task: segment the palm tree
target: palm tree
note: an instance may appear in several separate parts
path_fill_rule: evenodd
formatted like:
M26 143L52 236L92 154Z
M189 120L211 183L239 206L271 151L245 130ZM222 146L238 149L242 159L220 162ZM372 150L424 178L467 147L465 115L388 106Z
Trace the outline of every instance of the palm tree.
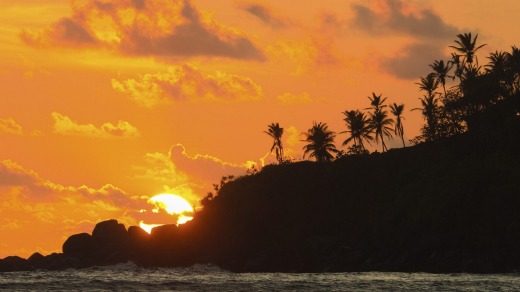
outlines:
M434 75L441 84L443 88L444 94L446 97L446 90L445 86L446 82L446 77L448 77L448 74L452 67L452 66L449 61L445 64L443 60L435 60L434 63L429 65L434 71Z
M371 141L375 139L371 136L372 128L370 121L363 113L358 110L344 111L343 113L345 116L344 120L346 123L348 130L340 133L347 133L351 136L345 140L342 145L344 146L353 141L355 147L359 147L361 150L365 150L364 146L363 141L364 140L370 144L370 140Z
M391 137L391 132L392 130L391 125L395 122L390 118L388 116L388 111L379 108L372 113L370 113L370 118L371 126L375 134L375 139L378 144L381 138L382 148L382 152L388 150L384 141L384 136Z
M279 126L279 123L270 123L272 124L268 125L268 130L263 132L273 138L273 144L270 151L272 153L274 149L275 151L276 157L280 165L283 161L284 157L283 145L281 139L283 134L284 129Z
M421 91L426 91L428 96L431 96L435 94L434 92L437 90L439 84L439 80L435 77L435 73L431 73L426 76L426 78L422 77L421 76L421 81L415 84L419 85Z
M386 105L384 105L384 101L385 102L387 98L382 98L382 94L378 95L376 95L373 91L372 93L372 97L368 97L371 102L371 107L365 109L372 109L377 110L381 108L386 107Z
M434 141L437 137L438 112L438 100L435 95L426 95L420 98L422 108L415 108L411 110L421 110L423 116L426 120L426 125L423 129L423 133L426 141Z
M478 33L473 39L471 33L466 33L462 34L457 34L458 40L455 40L455 43L459 46L449 46L462 54L465 58L465 62L472 65L475 57L478 66L478 59L475 54L477 50L485 46L486 44L481 45L477 47L476 42L478 37Z
M394 131L395 135L401 137L403 145L403 147L407 147L405 146L404 135L404 128L402 122L404 118L402 116L404 109L405 105L403 104L398 105L397 103L394 103L390 105L390 110L392 114L393 114L395 118Z
M303 147L304 153L304 158L307 153L310 153L309 157L314 157L317 162L327 162L332 160L334 155L330 154L339 152L334 144L335 133L328 130L328 127L326 123L319 123L313 122L313 127L307 131L305 140L308 144Z

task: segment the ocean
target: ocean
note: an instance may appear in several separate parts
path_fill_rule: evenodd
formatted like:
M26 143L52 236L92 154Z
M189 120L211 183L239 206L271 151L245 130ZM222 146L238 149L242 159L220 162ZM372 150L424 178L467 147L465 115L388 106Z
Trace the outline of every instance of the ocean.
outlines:
M393 273L381 272L346 273L232 273L210 265L198 265L187 268L143 268L131 263L77 270L21 272L0 273L0 290L5 291L162 291L520 291L520 274L488 274L484 275L466 274Z

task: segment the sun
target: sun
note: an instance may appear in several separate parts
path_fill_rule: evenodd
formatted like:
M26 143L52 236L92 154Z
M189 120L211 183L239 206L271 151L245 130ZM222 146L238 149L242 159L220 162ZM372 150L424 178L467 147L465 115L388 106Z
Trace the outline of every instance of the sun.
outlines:
M173 194L160 194L158 195L154 196L148 200L148 203L152 204L156 207L151 212L158 213L160 209L164 210L169 214L174 215L178 215L177 225L186 223L187 222L194 218L186 214L192 214L194 210L190 203L180 196ZM140 227L147 232L151 234L151 229L158 226L165 225L163 224L147 224L142 221L140 223Z

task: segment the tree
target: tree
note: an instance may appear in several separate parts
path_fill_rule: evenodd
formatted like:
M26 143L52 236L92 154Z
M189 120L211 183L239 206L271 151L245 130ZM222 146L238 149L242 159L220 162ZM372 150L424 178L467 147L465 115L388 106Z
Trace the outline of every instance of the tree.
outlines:
M435 74L431 73L425 77L427 78L421 77L421 82L415 84L419 85L421 91L426 91L426 94L420 99L422 108L415 108L411 110L421 110L424 118L426 119L427 123L422 129L423 135L426 141L431 141L437 139L437 129L439 108L438 105L437 92L435 92L437 89L439 84L439 80L435 78Z
M404 139L404 128L402 122L404 118L402 116L404 109L405 105L403 104L398 105L397 103L394 103L390 105L390 110L392 114L393 114L395 118L394 131L395 135L401 137L403 145L403 147L406 147Z
M372 93L372 97L368 97L371 102L371 107L365 109L373 109L374 111L379 109L382 108L386 107L386 105L384 105L384 101L385 102L387 98L382 98L382 94L378 95L376 95L373 91Z
M373 131L375 135L375 140L378 144L381 139L383 153L387 148L383 136L387 136L391 137L391 130L390 126L393 124L393 120L388 117L388 112L383 109L387 106L383 103L388 99L386 98L382 98L382 94L378 95L373 92L371 97L368 97L371 103L371 107L366 109L371 109L374 111L370 115L370 124Z
M270 123L272 124L268 125L268 130L263 132L273 138L273 144L270 151L272 153L274 149L278 162L281 164L284 159L284 154L282 141L282 137L284 129L279 126L279 123Z
M436 77L438 82L442 85L444 93L445 96L446 94L446 90L445 86L446 82L446 78L448 77L448 74L452 67L452 66L453 65L448 62L445 64L443 60L435 60L434 63L429 65L434 71L434 76Z
M380 138L382 145L382 153L388 150L384 141L384 136L392 137L391 133L392 129L391 127L394 122L391 118L388 117L388 111L379 108L372 113L370 113L370 118L371 126L375 134L375 139L378 144Z
M422 108L415 108L411 110L421 110L423 116L426 120L426 125L422 128L423 136L426 141L432 141L437 138L437 134L438 114L439 109L438 105L438 101L435 95L426 95L420 98Z
M471 33L465 33L463 34L457 34L458 40L455 40L455 43L459 46L449 46L453 48L464 56L464 62L462 67L466 67L464 65L466 62L470 67L473 63L473 60L476 59L478 67L478 59L475 54L477 50L485 46L486 44L481 45L477 47L476 42L478 37L478 33L473 39Z
M338 151L334 144L335 133L329 130L326 123L318 123L314 122L312 128L307 131L305 140L308 144L303 147L304 152L304 156L309 153L309 157L314 157L317 162L326 162L330 161L335 157L330 153L337 153Z
M358 149L362 153L365 149L363 142L364 139L369 145L371 140L372 142L374 139L371 135L372 131L372 127L369 119L363 113L358 110L344 111L343 113L345 116L344 121L346 122L347 130L340 133L348 133L350 136L344 141L342 145L345 146L352 142L354 143L354 149Z

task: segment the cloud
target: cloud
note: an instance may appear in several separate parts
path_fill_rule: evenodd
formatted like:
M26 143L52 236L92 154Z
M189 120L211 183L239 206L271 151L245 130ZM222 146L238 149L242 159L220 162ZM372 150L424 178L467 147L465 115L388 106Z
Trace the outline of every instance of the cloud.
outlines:
M198 10L187 0L166 0L148 1L126 0L114 1L88 0L81 4L74 2L72 16L63 18L42 31L33 31L25 30L21 32L20 37L27 45L49 47L56 46L78 48L92 47L113 49L125 55L138 56L149 56L161 58L207 56L212 57L223 57L250 60L263 60L264 56L260 49L245 35L235 29L226 28L218 24L206 14Z
M302 104L309 104L313 102L314 101L307 92L302 92L302 93L298 95L286 92L276 97L277 100L283 104L287 105Z
M411 5L405 5L405 2L401 0L384 0L377 3L382 5L378 9L375 7L369 7L363 4L356 4L352 5L354 12L354 17L352 21L352 25L370 34L401 34L413 36L421 38L442 38L451 37L457 34L458 30L455 26L446 23L440 16L430 9L419 9Z
M325 70L336 69L341 69L356 66L355 62L347 59L336 48L334 40L326 35L310 37L304 40L279 40L276 44L269 46L267 50L272 57L284 62L288 61L294 64L296 67L294 74L299 75L311 71L314 73Z
M415 79L428 73L429 69L426 63L444 57L443 49L454 35L458 34L458 28L445 22L436 12L428 8L421 8L416 5L400 0L383 0L376 3L380 5L370 7L364 4L355 4L352 6L354 11L354 17L352 21L352 25L372 35L401 35L414 37L414 41L401 48L391 57L382 58L379 65L387 72L399 78L408 79Z
M79 124L69 118L69 117L53 111L51 115L54 121L54 132L58 134L67 135L71 135L86 136L100 138L135 138L140 136L139 132L136 127L135 127L126 121L119 120L117 124L105 123L98 127L92 124Z
M195 101L199 100L225 102L260 99L263 93L261 87L248 78L218 71L212 75L204 73L193 66L185 64L186 65L173 66L169 67L167 71L155 74L146 74L137 79L131 79L120 81L112 78L112 87L116 90L123 93L129 94L132 99L141 105L150 107L155 105L172 101L182 101L184 100Z
M181 144L177 144L170 149L170 158L172 162L177 170L187 174L192 178L207 183L218 183L223 176L232 175L236 176L245 174L247 169L256 163L252 161L248 161L240 164L226 162L216 157L210 155L198 154L191 156L187 153L185 147Z
M110 184L105 185L99 188L92 188L84 185L78 187L62 185L45 179L34 171L26 168L11 160L2 160L0 164L0 212L4 218L0 223L0 230L4 230L9 235L2 238L3 247L0 253L0 258L7 255L11 255L21 248L25 249L23 256L27 256L36 251L47 253L59 251L63 242L69 235L79 232L91 232L95 223L104 220L114 218L127 225L137 225L140 218L136 216L129 216L132 212L152 206L144 199L136 196L132 196L124 191ZM40 237L38 247L34 246L34 242L26 239Z
M0 133L4 133L16 135L23 135L23 130L22 126L17 123L14 119L10 118L6 118L4 119L0 119Z
M444 56L442 45L419 43L414 43L401 49L401 53L394 57L381 60L381 66L389 73L400 78L409 79L417 79L418 77L427 75L431 70L425 62L436 60Z
M284 28L289 24L288 20L282 18L278 16L268 7L261 4L247 4L242 6L242 9L254 16L260 20L264 23L274 28Z
M245 175L250 167L258 163L253 161L248 161L241 163L235 163L227 162L215 156L204 154L199 154L189 155L182 144L176 144L166 153L154 152L156 153L147 153L144 158L144 164L136 167L138 174L135 179L146 181L152 181L163 186L163 193L172 193L180 195L191 202L197 202L209 191L213 190L212 184L219 183L223 176L233 175L238 176Z

